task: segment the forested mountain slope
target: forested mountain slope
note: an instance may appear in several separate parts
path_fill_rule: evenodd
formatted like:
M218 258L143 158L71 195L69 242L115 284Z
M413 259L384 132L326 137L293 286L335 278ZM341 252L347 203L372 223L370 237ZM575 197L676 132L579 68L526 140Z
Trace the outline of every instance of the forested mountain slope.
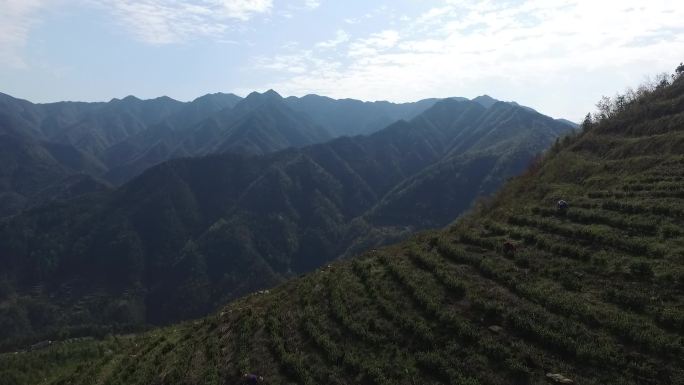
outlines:
M0 93L0 155L4 160L0 174L0 216L9 215L43 202L38 196L46 196L45 192L57 189L68 191L72 177L82 174L98 179L105 178L109 168L125 162L120 152L110 150L122 141L148 131L149 127L168 118L176 124L183 124L189 120L203 118L219 109L234 105L235 100L229 95L209 95L187 104L163 97L151 100L141 100L131 96L121 100L115 99L107 103L62 102L45 104L35 104ZM106 186L107 182L97 181L99 185Z
M235 301L213 316L135 336L61 343L36 352L3 355L0 359L4 377L19 383L30 383L40 377L44 383L91 384L217 384L238 382L243 373L257 373L269 384L447 384L533 384L556 383L601 384L684 384L684 230L684 77L669 85L663 85L600 113L598 122L587 122L584 132L555 146L524 175L508 183L495 198L448 229L424 233L408 241L327 266L277 288ZM555 208L559 198L570 202L567 212Z
M64 145L52 142L47 142L20 135L0 133L0 199L0 218L16 213L22 209L34 205L39 201L38 197L42 192L59 187L68 188L70 177L83 174L92 175L101 174L107 167L93 157L68 145ZM105 182L97 182L105 186Z
M281 96L272 91L261 94L253 93L238 102L231 108L224 108L185 127L179 118L188 114L182 114L177 118L170 119L143 132L139 135L132 137L110 149L107 154L108 158L117 160L109 164L110 170L105 177L116 183L123 183L148 168L166 160L183 157L225 153L256 154L265 154L291 147L297 147L326 141L333 138L331 134L311 120L307 115L293 111L285 105Z
M500 187L508 177L522 173L529 164L532 157L545 151L553 137L558 137L568 131L568 127L554 122L550 118L533 123L541 125L545 129L530 129L530 124L539 114L529 109L519 107L509 103L497 102L489 105L488 114L476 129L471 131L465 130L459 133L455 140L455 144L442 159L419 174L405 180L386 195L381 200L365 218L373 224L383 226L408 226L420 228L439 227L446 225L467 209L476 197L490 195ZM477 186L477 189L464 189L460 186Z
M38 104L0 94L0 136L6 144L1 155L9 164L0 177L0 216L6 216L37 205L44 201L35 198L39 193L45 196L44 189L69 191L68 177L80 174L89 175L102 184L121 185L151 167L170 159L219 153L265 154L290 147L300 147L329 140L335 137L373 133L399 120L410 120L435 104L439 99L427 99L412 103L366 102L350 99L337 100L316 95L283 98L271 90L262 94L254 92L243 99L233 94L208 94L185 104L167 97L144 100L131 96L102 103L65 102ZM498 101L487 96L474 99L486 108Z
M125 182L150 167L169 159L197 155L228 152L262 154L294 146L298 147L332 139L328 132L305 116L289 109L273 91L262 94L253 93L244 100L232 94L216 94L206 95L188 103L179 102L167 97L143 100L131 96L106 103L79 103L65 102L46 104L35 104L0 94L0 134L3 144L0 154L6 161L0 176L0 216L5 216L36 205L42 201L35 198L45 189L68 189L64 181L73 175L84 174L117 185Z
M1 156L8 162L0 181L0 217L37 205L38 201L33 198L45 188L63 188L64 178L83 173L119 186L149 168L169 159L227 152L260 154L322 142L338 136L375 132L398 120L412 118L434 104L435 99L412 103L398 104L383 102L370 103L353 100L336 100L313 95L302 98L291 97L284 100L273 90L262 94L253 93L244 99L232 94L208 94L185 104L167 97L145 100L130 96L105 103L65 102L38 104L0 94L0 136L4 145ZM20 168L14 168L17 163L24 163Z
M519 172L541 150L570 128L545 116L501 102L486 108L472 101L443 100L411 121L400 121L372 135L340 138L331 142L259 156L232 154L169 161L153 168L113 192L101 192L31 210L0 223L0 262L7 286L12 289L4 301L2 317L11 327L3 328L0 335L7 344L19 337L33 338L63 330L83 335L94 326L117 329L148 323L160 323L200 316L233 298L318 267L335 258L407 235L418 228L443 225L469 207L475 197ZM421 174L442 161L454 167L438 174L453 196L439 201L420 184L434 180ZM448 213L430 221L419 220L426 210ZM401 220L394 221L387 213L391 207L400 207ZM517 162L504 167L498 165L498 157L518 158ZM26 314L32 309L44 315L34 319ZM412 204L402 201L406 190L414 200ZM468 169L448 160L456 156ZM474 172L478 178L464 179L461 175Z

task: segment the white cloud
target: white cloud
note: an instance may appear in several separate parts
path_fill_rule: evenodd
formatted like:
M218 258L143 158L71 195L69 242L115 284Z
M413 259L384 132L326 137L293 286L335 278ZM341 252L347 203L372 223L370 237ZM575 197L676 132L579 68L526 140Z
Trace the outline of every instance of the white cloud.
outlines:
M318 8L321 4L322 3L318 0L305 0L305 7L308 9L314 9Z
M270 12L272 5L272 0L201 0L197 1L181 0L102 0L102 4L110 8L125 26L129 29L142 41L152 44L165 44L181 42L198 37L219 37L234 23L247 21L256 15Z
M399 40L399 33L394 30L385 30L378 33L374 33L370 37L358 40L350 44L349 56L361 56L374 55L380 52L391 48L395 46Z
M389 30L382 30L352 40L345 46L335 46L337 57L331 57L329 52L315 50L299 57L298 72L271 86L291 95L318 92L337 97L356 97L366 99L412 100L430 96L475 96L482 93L494 93L502 98L547 105L547 113L578 118L591 107L601 92L595 84L597 79L622 79L624 85L638 83L644 74L668 69L681 61L684 50L684 7L678 7L674 1L653 0L646 3L639 0L606 1L578 0L563 2L540 0L529 0L516 3L493 1L449 1ZM324 72L313 71L321 61L336 64ZM588 98L591 102L577 102L580 97ZM564 86L568 94L561 93Z
M26 45L31 28L37 21L35 13L43 7L46 3L42 0L1 0L0 5L0 66L11 68L23 68L27 65L22 56L22 50Z
M316 44L316 48L327 49L334 48L341 44L345 43L345 42L349 41L350 37L348 33L343 30L338 30L334 39L323 41Z
M272 6L272 0L219 0L217 1L213 1L205 2L205 4L209 4L214 3L219 6L218 10L219 12L218 16L221 17L233 18L243 20L247 20L254 14L263 13L269 11Z
M303 75L315 77L321 77L327 74L338 73L341 69L341 62L328 59L318 58L312 50L299 52L295 54L289 54L279 55L275 57L260 57L254 60L256 67L264 69L280 71L292 75Z

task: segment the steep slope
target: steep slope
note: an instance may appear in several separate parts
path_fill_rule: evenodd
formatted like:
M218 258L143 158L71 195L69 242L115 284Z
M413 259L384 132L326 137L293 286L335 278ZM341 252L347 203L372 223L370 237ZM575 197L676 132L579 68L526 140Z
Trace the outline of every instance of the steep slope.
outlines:
M425 233L399 245L371 251L350 261L337 263L269 291L245 297L211 317L131 337L67 344L62 342L38 352L2 355L3 375L24 384L41 377L45 383L162 384L236 383L246 371L264 376L266 383L341 384L357 383L380 384L533 384L556 383L603 384L684 384L684 203L684 78L679 78L672 86L661 86L612 112L577 136L557 145L525 175L508 183L495 199L446 230ZM571 203L567 212L555 209L559 197ZM56 354L64 365L55 370ZM517 245L517 250L505 247L506 242Z
M49 139L57 142L70 144L93 155L98 156L111 146L129 137L145 130L150 125L160 121L182 108L184 103L165 97L147 100L142 100L132 96L128 96L121 100L115 99L96 110L85 114L77 123L63 128Z
M133 151L123 151L132 155L127 159L118 159L110 164L112 168L107 177L114 182L120 183L125 181L154 165L173 158L221 153L265 154L290 147L299 147L332 139L329 133L305 116L289 109L283 102L281 97L272 90L263 94L253 93L240 100L229 99L231 105L213 103L207 108L199 104L206 104L205 100L198 99L183 110L141 134L126 141L123 145L143 147ZM117 146L112 152L121 152L121 146ZM223 107L212 111L212 107ZM193 108L192 114L187 110Z
M183 136L190 127L225 109L231 109L242 99L234 94L218 94L209 94L198 98L188 103L179 110L161 121L152 125L147 129L120 142L106 149L103 156L107 165L112 169L133 161L160 143L164 143L171 148L179 138ZM139 169L140 173L147 167Z
M46 140L58 133L61 129L77 122L84 114L102 107L105 103L62 102L47 104L35 104L25 100L19 99L0 93L0 132L18 134L32 138Z
M94 175L102 174L106 168L99 160L67 143L60 143L49 140L50 134L59 127L75 123L81 115L100 107L102 103L84 103L64 102L47 105L38 105L0 93L0 161L0 217L14 214L24 208L37 204L36 195L47 188L58 188L68 176L83 173Z
M100 174L105 167L95 159L71 146L42 141L15 134L0 134L0 188L0 217L13 214L24 208L32 206L39 202L36 198L43 190L64 184L64 179L71 175L82 173Z
M28 207L34 195L41 189L70 175L85 173L96 178L104 178L115 184L122 184L152 166L173 158L223 152L266 153L292 146L301 146L331 139L329 134L306 117L287 108L278 94L272 92L263 95L253 94L245 100L231 94L206 95L186 104L164 97L148 100L141 100L131 96L106 103L69 103L35 104L0 93L0 134L8 135L2 155L10 165L22 163L21 169L7 168L16 181L3 183L0 216L13 214ZM19 180L33 181L36 188L23 188ZM11 147L10 142L20 141L23 146Z
M167 160L182 157L226 153L255 154L264 154L291 147L300 147L329 140L333 137L324 129L316 124L303 114L294 112L285 105L281 96L272 90L261 94L254 92L242 100L236 102L234 106L223 108L201 119L178 126L178 120L169 119L161 125L156 126L140 135L125 142L123 146L146 146L146 148L123 151L133 156L125 160L119 159L106 178L115 183L122 183L139 174L146 169ZM122 145L113 149L120 154ZM178 128L170 128L174 123ZM160 136L160 130L165 131Z
M548 125L549 118L531 114L526 125L506 129L505 122L515 120L516 107L503 114L470 101L444 100L410 122L401 121L373 135L339 139L326 143L261 156L231 155L176 160L158 165L114 192L32 210L0 224L0 262L20 300L8 307L20 313L28 307L58 302L60 311L37 321L7 317L24 331L7 330L4 339L43 333L54 333L61 328L81 328L97 325L125 326L151 322L158 323L198 316L241 294L273 285L296 274L311 270L341 255L406 236L408 230L431 225L422 222L376 227L365 220L364 215L405 180L424 180L416 176L458 148L479 150L482 145L476 135L489 135L493 149L500 140L513 147L521 130L544 131L536 146L547 147L565 126ZM462 169L441 175L470 200L445 204L441 209L457 214L470 205L482 186L456 179ZM417 196L417 205L430 205L429 196ZM498 182L513 174L496 176Z
M63 102L38 105L0 93L0 134L12 136L25 142L33 141L33 147L46 145L73 153L90 163L75 167L69 163L55 166L70 173L85 173L97 179L102 178L115 185L123 184L152 166L171 159L227 152L262 154L290 147L299 147L328 140L334 137L375 132L398 120L410 120L436 103L438 99L426 99L415 103L363 102L351 99L337 100L315 95L283 99L272 90L263 94L253 93L244 99L232 94L209 94L185 104L167 97L145 100L131 96L102 103ZM3 215L14 214L28 206L20 203L30 201L32 196L24 191L7 190L1 203ZM474 99L487 108L496 99L481 97ZM53 180L61 180L62 174L54 174ZM3 155L11 159L13 151Z
M316 124L305 114L293 112L284 102L282 97L272 89L262 94L252 93L235 106L233 120L226 131L222 135L217 144L204 151L206 153L234 152L256 154L263 154L290 147L298 147L330 140L333 136L324 129Z
M566 132L567 128L550 118L533 111L498 101L491 104L485 103L489 113L472 131L465 130L459 134L453 146L445 157L418 175L403 182L386 195L366 218L375 225L386 226L411 226L419 228L443 227L467 209L478 196L487 196L497 190L509 176L521 174L528 166L531 159L545 150L549 144ZM475 187L470 189L460 188L465 185Z
M70 192L86 193L85 184L80 184L80 188L72 188L72 183L85 174L96 179L104 175L110 166L103 156L103 151L113 144L137 132L144 131L148 125L169 114L182 103L166 98L143 101L133 97L102 103L63 102L44 104L35 104L0 93L0 133L2 137L0 155L4 159L0 187L0 218L50 200L50 196L47 191L62 191L57 196L67 199ZM91 185L96 192L105 187L99 181Z

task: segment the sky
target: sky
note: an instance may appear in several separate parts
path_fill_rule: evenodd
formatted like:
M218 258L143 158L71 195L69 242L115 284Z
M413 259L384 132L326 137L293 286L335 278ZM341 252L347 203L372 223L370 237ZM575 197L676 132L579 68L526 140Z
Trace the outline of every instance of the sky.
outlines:
M490 95L501 100L516 101L554 117L578 121L593 108L597 100L643 83L649 76L672 71L684 58L684 8L675 0L518 0L512 1L470 0L109 0L0 0L0 92L35 102L51 102L63 100L105 101L130 95L148 99L164 95L185 101L213 92L232 92L242 96L254 91L274 89L284 96L314 93L331 97L404 102L434 97Z

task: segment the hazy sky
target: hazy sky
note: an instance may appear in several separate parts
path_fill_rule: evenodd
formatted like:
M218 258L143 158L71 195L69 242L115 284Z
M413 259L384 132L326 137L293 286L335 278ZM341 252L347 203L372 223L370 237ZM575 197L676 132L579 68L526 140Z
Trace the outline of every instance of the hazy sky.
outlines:
M243 95L253 90L275 89L283 95L321 94L338 98L349 97L367 100L412 101L428 97L489 95L504 100L514 100L553 116L579 120L602 95L611 95L643 81L647 75L673 70L684 57L684 7L680 1L636 0L513 1L347 0L0 0L0 91L36 102L67 100L107 100L132 94L144 99L164 95L185 101L210 92L232 92Z

